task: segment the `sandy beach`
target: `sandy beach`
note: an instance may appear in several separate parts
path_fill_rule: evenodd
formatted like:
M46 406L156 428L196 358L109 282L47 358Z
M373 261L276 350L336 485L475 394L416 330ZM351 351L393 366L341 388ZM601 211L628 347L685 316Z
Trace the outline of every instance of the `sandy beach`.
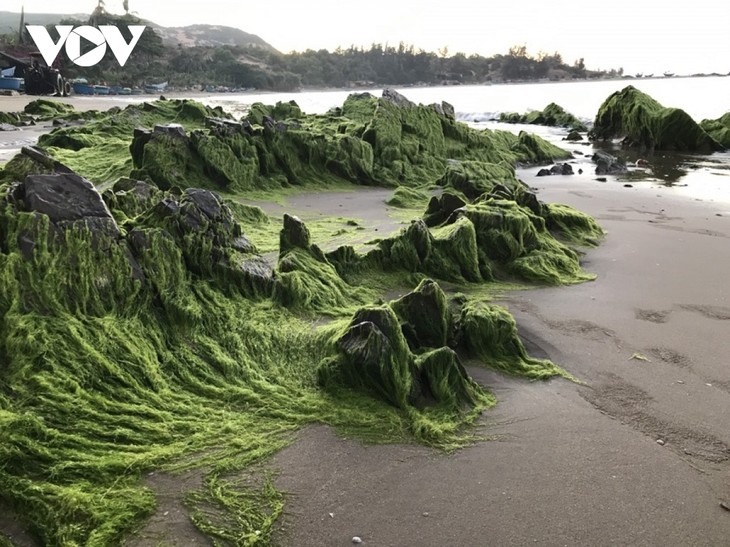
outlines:
M608 233L602 245L585 253L584 268L598 275L595 281L573 286L510 292L502 302L516 318L522 337L533 355L551 358L581 381L532 382L505 376L471 363L469 373L498 397L498 406L483 415L480 431L490 439L449 455L419 446L366 446L321 425L300 431L297 441L274 458L269 467L278 473L277 486L287 493L285 513L277 533L278 544L304 546L350 546L355 535L372 546L424 546L545 545L720 546L730 542L730 513L720 503L730 504L730 336L730 294L727 281L730 268L730 198L715 196L713 201L699 199L680 189L638 183L629 189L609 177L606 183L598 182L585 165L584 175L536 178L534 168L519 173L543 201L566 203L594 216ZM206 545L191 528L179 503L165 501L134 545ZM48 128L38 127L0 134L0 160L20 142L31 141ZM70 101L78 110L116 105L118 99L76 97ZM1 97L0 110L21 110L28 97ZM358 214L376 222L379 194ZM308 208L300 196L297 207Z
M483 416L484 433L495 438L448 456L415 446L367 447L323 427L302 432L298 442L278 455L272 467L281 473L277 485L291 495L279 542L284 545L348 545L356 535L369 545L726 545L730 534L730 513L719 504L730 501L730 433L726 425L730 400L730 342L726 334L730 311L726 277L729 266L730 203L696 201L661 188L632 189L582 176L527 180L530 173L522 173L523 180L538 187L542 200L567 203L594 215L609 233L603 244L585 255L585 268L599 275L596 281L572 287L547 288L511 293L505 301L531 350L564 366L585 384L580 385L561 380L539 383L505 377L480 367L470 367L470 373L498 396L498 407Z

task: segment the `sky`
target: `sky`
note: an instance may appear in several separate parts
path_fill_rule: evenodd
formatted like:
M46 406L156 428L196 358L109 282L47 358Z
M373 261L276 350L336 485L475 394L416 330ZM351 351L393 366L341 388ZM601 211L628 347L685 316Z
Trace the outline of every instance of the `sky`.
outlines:
M673 2L669 0L612 0L608 2L581 2L574 0L511 0L501 1L451 0L437 4L426 0L372 0L353 2L324 0L129 0L130 11L164 26L179 26L199 23L233 26L259 36L282 52L369 45L376 43L396 45L401 41L433 53L447 46L450 55L458 52L488 56L507 52L512 45L525 45L529 54L559 52L568 64L582 57L589 69L624 69L625 74L672 72L678 74L730 72L730 33L726 30L730 17L730 1L694 0L690 2ZM88 13L97 5L95 0L0 0L0 10L19 11L24 4L26 12ZM123 13L122 0L105 0L108 11Z

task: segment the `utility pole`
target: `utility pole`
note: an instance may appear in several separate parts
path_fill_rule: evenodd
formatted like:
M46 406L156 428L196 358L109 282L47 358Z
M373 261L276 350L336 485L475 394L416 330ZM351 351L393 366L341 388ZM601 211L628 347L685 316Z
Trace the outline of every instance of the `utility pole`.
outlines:
M22 5L21 8L21 14L18 35L18 44L20 45L24 44L25 40L24 39L25 35L24 12L24 5Z

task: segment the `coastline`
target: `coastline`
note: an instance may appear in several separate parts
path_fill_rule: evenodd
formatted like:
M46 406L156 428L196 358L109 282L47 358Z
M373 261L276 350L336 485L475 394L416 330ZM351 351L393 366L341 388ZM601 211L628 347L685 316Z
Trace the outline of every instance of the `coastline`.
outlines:
M722 358L730 349L724 330L730 317L730 299L722 289L730 263L726 241L730 236L730 206L679 196L672 189L652 186L625 188L610 178L608 183L596 182L593 175L535 178L535 168L518 172L520 179L537 188L542 201L566 203L595 216L609 234L601 246L586 253L583 266L599 276L596 281L568 287L535 289L508 294L503 303L516 318L523 337L534 355L550 357L586 384L581 386L561 379L539 384L500 375L472 365L468 372L497 395L500 404L483 416L484 433L495 438L449 455L414 446L365 447L317 426L301 431L299 441L273 458L272 468L280 473L277 486L289 494L280 543L304 545L347 545L356 534L372 545L583 544L668 544L717 545L730 536L730 516L718 504L730 500L730 443L724 411L730 404L730 372ZM181 537L172 518L159 517L171 537ZM99 98L103 106L116 106L115 98ZM37 126L26 130L40 132L51 126Z

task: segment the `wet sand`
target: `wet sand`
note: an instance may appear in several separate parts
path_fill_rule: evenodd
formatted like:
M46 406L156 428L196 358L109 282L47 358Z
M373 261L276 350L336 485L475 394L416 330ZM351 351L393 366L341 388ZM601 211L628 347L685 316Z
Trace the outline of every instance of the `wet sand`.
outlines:
M541 384L508 377L472 365L470 373L499 397L498 406L483 416L484 432L497 438L448 455L413 446L374 447L341 438L324 426L302 431L297 442L274 458L273 467L281 472L277 485L290 494L278 541L283 545L349 545L353 536L361 537L366 545L429 546L458 545L728 545L730 513L719 505L730 500L730 429L726 428L730 407L730 296L726 274L730 269L730 203L696 201L665 188L624 188L620 182L596 183L591 176L533 178L527 172L520 177L539 188L542 200L567 203L596 216L608 232L605 242L585 255L585 269L599 274L596 281L577 286L540 289L511 293L504 302L517 319L520 330L532 352L549 357L586 383L580 386L561 379Z

